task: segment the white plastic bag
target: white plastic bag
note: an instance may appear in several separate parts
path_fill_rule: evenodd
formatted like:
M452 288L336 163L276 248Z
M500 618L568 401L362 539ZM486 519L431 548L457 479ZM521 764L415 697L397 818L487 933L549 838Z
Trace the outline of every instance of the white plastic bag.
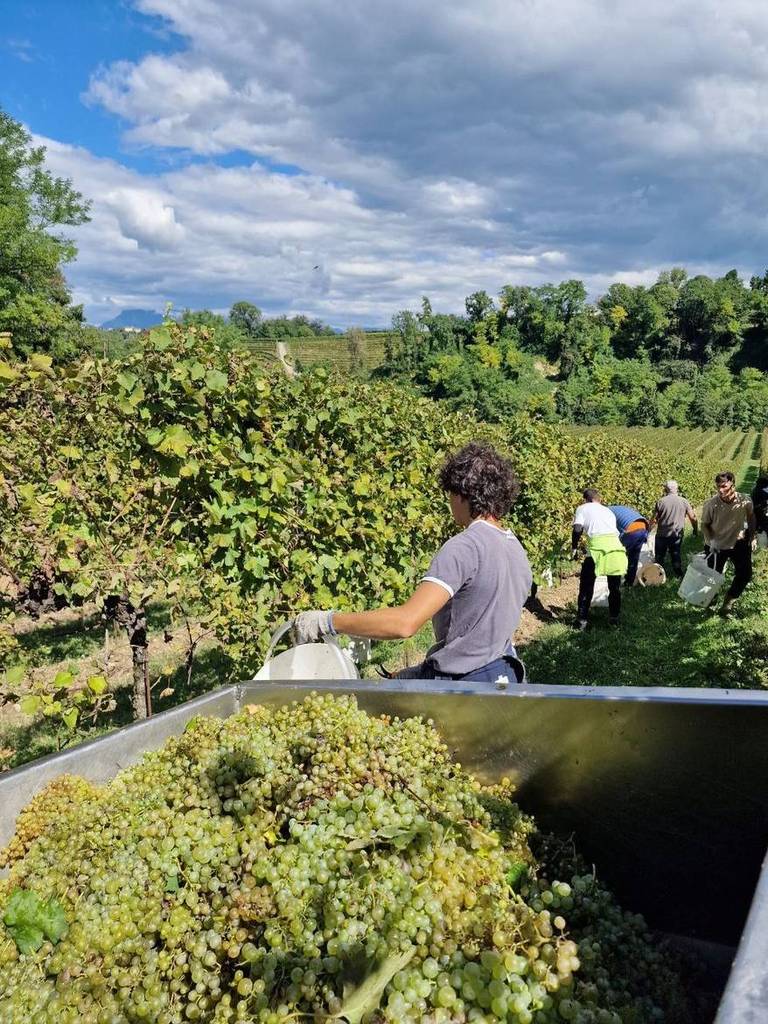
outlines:
M764 549L768 548L768 533L764 531L757 533L757 545L758 549Z
M715 553L713 552L708 556L702 553L694 555L691 559L685 575L678 591L678 595L684 600L693 605L701 607L708 607L716 595L722 588L725 581L725 576L714 568L715 560Z
M596 577L591 606L594 607L608 607L609 599L608 576L599 576Z
M655 563L655 544L654 546L655 535L651 535L643 544L640 551L638 561L638 575L644 567ZM638 582L638 576L635 581Z

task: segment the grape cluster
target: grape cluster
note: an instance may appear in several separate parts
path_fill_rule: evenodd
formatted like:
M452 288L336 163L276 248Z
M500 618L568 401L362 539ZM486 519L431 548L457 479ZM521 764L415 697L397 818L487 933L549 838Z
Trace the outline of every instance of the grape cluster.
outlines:
M51 822L65 813L79 801L94 795L96 791L92 784L79 777L66 774L56 778L34 797L18 816L14 835L9 843L4 849L0 849L0 868L8 867L24 856L34 840L46 831Z
M23 833L11 843L11 876L0 888L0 917L13 889L29 888L43 900L55 897L65 909L70 928L57 944L46 941L35 954L22 954L0 926L0 1024L183 1024L187 1022L285 1024L290 1021L345 1021L349 1024L451 1024L505 1022L520 1024L636 1024L673 1019L626 976L627 958L651 972L662 966L639 920L621 914L606 892L599 897L581 875L570 882L544 880L529 846L534 823L515 806L508 783L484 788L452 759L430 722L368 717L351 697L314 696L278 710L255 705L228 720L195 719L184 732L101 789L60 782L56 799L40 796L23 815ZM610 933L599 930L598 917L628 949L608 952ZM581 919L583 939L571 923Z

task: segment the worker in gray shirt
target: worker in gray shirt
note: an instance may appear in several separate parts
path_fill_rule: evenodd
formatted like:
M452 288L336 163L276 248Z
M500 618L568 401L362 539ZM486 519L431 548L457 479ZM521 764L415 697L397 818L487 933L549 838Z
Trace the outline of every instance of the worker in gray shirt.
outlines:
M294 642L307 643L340 633L374 639L410 638L431 618L436 641L421 664L397 673L400 678L441 678L512 683L524 679L524 670L512 645L512 636L518 626L522 609L531 589L532 575L526 554L516 536L500 522L509 511L520 489L512 466L489 445L472 442L450 457L440 469L439 483L447 495L455 523L464 529L441 546L411 597L401 606L360 612L302 611L294 620Z
M686 517L692 523L694 534L698 533L698 524L695 512L689 502L679 494L679 488L676 480L668 480L664 486L665 496L656 503L651 521L651 529L655 524L657 528L655 543L655 561L663 566L668 552L671 558L672 568L676 576L680 578L683 576L681 551Z

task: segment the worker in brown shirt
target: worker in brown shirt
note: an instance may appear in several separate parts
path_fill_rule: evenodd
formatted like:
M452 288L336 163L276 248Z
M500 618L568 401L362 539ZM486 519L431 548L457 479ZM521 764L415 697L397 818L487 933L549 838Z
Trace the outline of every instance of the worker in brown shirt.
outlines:
M720 608L720 614L727 615L731 610L734 600L738 598L752 578L752 554L755 529L755 516L751 497L736 491L734 474L730 471L717 474L715 481L718 493L704 503L701 520L706 554L715 553L715 569L721 573L729 559L734 566L734 578Z

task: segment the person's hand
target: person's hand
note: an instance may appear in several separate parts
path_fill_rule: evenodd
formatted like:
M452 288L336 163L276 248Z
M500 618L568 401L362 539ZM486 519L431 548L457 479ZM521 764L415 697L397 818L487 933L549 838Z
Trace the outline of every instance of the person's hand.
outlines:
M579 558L579 552L578 548L573 548L571 552L571 560L577 561Z
M751 541L751 549L754 553L757 549L758 545L757 537L753 537Z
M337 635L332 624L332 618L333 612L329 610L310 610L298 614L293 621L291 633L294 645L301 645L321 640L327 635Z

